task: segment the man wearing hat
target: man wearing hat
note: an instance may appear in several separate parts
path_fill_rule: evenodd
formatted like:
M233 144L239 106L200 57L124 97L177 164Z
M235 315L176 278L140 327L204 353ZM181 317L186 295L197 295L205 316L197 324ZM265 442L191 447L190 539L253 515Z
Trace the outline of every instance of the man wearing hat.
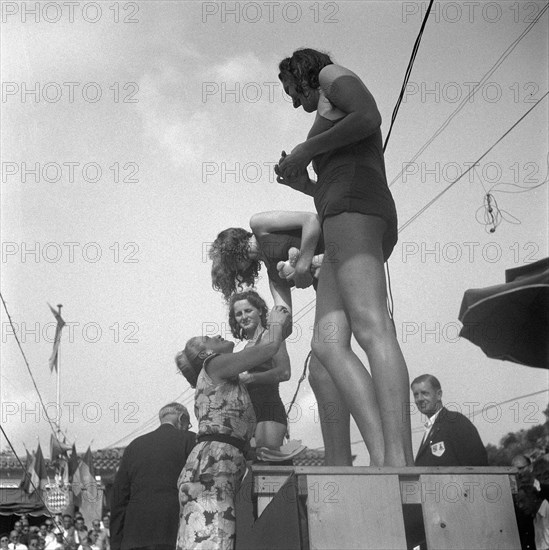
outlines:
M160 410L159 417L161 425L154 431L137 438L126 448L114 482L111 506L110 544L112 550L171 550L175 549L179 520L179 506L177 480L196 441L196 433L188 431L190 424L190 417L186 407L178 403L169 403Z

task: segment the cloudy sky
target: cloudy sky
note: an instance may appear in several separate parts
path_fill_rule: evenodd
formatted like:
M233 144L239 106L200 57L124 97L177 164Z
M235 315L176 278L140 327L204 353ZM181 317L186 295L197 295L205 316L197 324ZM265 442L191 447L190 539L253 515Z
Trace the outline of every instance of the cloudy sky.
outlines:
M62 304L66 326L61 345L61 408L47 407L79 450L122 444L156 426L155 415L161 406L175 397L190 406L193 392L176 372L173 357L189 337L205 333L230 337L222 297L212 290L207 250L218 232L228 227L246 227L253 213L271 210L315 210L311 199L276 184L272 168L282 149L289 150L303 140L314 118L301 110L295 112L277 80L277 63L301 46L319 48L361 76L379 104L385 136L427 2L159 2L41 3L37 13L34 2L2 3L2 292L44 403L56 403L56 380L47 367L55 328L47 303ZM472 417L485 443L497 443L504 434L542 422L548 393L524 397L548 387L547 372L485 357L481 350L459 336L458 314L464 290L504 283L505 270L547 257L547 97L475 167L417 217L413 217L497 142L547 92L547 17L543 2L438 2L428 23L386 153L387 172L399 213L400 239L389 262L398 335L412 378L427 371L441 378L445 401ZM6 315L2 309L1 411L5 431L18 452L36 446L37 438L48 449L49 427ZM287 404L295 390L313 331L314 291L295 291L296 331L289 344L293 372L291 380L280 387ZM313 449L322 446L314 396L307 382L301 388L291 426L291 434ZM484 197L491 190L504 218L493 234L482 223ZM368 456L357 429L352 427L356 464L367 465ZM412 427L420 427L420 414L413 412ZM258 289L270 298L264 278ZM413 434L416 449L422 433Z

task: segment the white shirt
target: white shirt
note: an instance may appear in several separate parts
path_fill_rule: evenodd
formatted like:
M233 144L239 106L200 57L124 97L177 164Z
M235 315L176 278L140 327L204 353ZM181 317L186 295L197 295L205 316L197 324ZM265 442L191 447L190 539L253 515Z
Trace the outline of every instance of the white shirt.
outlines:
M59 542L55 539L47 543L44 549L45 550L56 550L63 549L64 547L63 543Z
M427 420L424 424L424 433L422 441L420 447L425 442L439 414L442 409L442 406L438 411L429 418Z
M549 504L547 500L543 500L534 518L535 542L536 550L549 550Z

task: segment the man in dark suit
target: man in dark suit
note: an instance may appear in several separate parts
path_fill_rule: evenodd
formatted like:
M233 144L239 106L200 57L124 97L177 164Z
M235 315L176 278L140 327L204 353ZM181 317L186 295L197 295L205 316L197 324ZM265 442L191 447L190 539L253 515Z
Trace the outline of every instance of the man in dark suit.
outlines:
M416 406L428 419L426 423L424 436L415 460L415 466L487 466L487 453L476 428L468 418L459 412L447 410L442 404L442 389L437 378L428 374L420 376L413 381L411 387Z
M175 550L179 519L179 506L177 482L180 473L196 441L196 433L188 431L190 419L187 409L179 403L170 403L162 408L159 413L161 425L154 431L132 441L125 451L114 482L111 504L111 514L110 537L111 550Z
M419 411L427 417L424 435L415 460L415 466L487 466L487 453L476 428L462 413L447 410L442 404L442 391L440 383L433 375L425 374L418 377L412 382L411 387L415 402ZM413 548L418 546L423 550L427 549L422 507L418 504L404 505L404 514L408 547Z

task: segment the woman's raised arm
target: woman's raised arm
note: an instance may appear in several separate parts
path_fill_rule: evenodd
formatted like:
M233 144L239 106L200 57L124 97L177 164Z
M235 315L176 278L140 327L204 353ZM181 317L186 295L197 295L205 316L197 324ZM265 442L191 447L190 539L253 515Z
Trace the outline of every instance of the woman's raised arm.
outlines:
M282 343L284 338L288 336L288 331L291 321L291 314L286 307L276 306L270 311L267 330L261 341L255 346L247 348L237 353L223 353L215 357L205 365L205 370L215 383L223 380L231 378L272 358L278 351Z
M273 211L255 214L250 221L250 227L260 242L269 234L273 232L282 232L297 229L301 229L301 239L300 256L296 266L296 271L294 279L297 288L304 288L311 285L312 281L312 277L310 273L310 268L316 247L321 234L321 227L317 214L306 212Z

